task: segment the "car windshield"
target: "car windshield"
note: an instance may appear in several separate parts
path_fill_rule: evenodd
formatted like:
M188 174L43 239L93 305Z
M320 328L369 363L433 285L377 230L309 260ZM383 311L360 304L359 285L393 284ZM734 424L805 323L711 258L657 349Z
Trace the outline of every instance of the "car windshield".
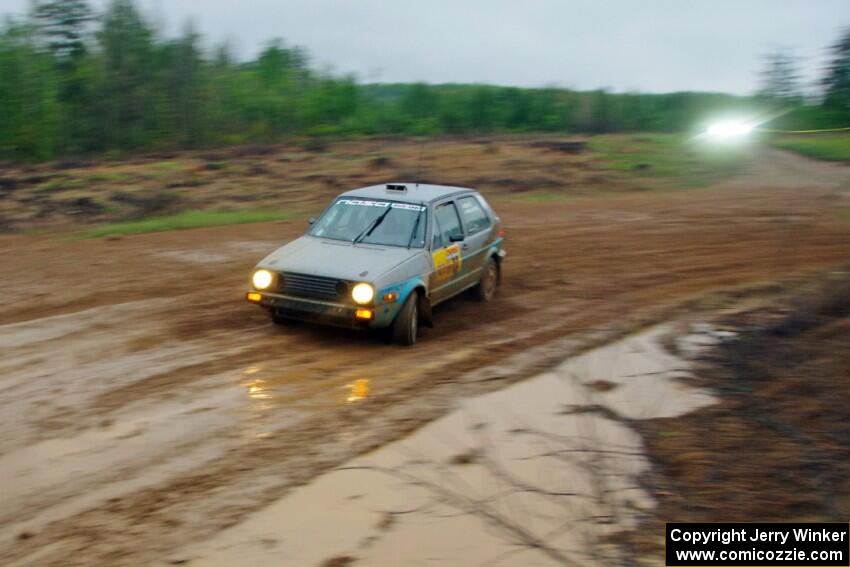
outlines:
M383 200L369 200L349 198L337 199L314 224L308 233L313 236L381 245L424 248L426 220L426 207L421 205Z

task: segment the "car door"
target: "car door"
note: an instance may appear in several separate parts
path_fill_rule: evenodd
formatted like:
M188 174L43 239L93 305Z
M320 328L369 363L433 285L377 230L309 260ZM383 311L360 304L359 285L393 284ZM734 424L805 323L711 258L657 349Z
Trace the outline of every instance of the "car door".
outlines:
M459 241L463 238L463 228L454 201L446 201L435 206L434 210L432 231L431 254L434 269L430 277L429 286L432 304L435 304L453 295L459 288L459 277L462 266L461 245Z
M479 281L484 264L486 252L491 241L493 222L475 194L457 198L456 203L464 228L464 239L460 246L461 252L461 271L459 275L458 287L462 289L473 285Z

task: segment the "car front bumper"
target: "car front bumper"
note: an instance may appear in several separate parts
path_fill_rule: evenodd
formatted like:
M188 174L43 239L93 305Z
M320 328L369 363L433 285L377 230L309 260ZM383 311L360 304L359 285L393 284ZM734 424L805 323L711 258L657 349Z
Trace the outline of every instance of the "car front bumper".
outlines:
M252 291L246 294L247 300L268 310L273 310L284 317L327 325L351 328L379 328L387 326L386 313L379 313L374 306L356 306L273 293Z

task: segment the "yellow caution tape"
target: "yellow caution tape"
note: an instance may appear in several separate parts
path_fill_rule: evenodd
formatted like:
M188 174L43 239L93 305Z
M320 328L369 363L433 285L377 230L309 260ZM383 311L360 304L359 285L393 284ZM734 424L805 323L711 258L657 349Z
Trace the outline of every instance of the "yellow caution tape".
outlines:
M819 133L823 132L827 132L850 131L850 127L843 127L841 128L824 129L808 130L784 130L761 128L754 128L754 130L760 132L777 133L798 134Z

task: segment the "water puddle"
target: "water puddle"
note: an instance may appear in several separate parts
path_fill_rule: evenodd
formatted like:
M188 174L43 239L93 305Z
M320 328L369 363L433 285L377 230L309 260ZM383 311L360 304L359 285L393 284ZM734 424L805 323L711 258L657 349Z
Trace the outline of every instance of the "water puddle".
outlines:
M314 363L288 366L283 361L265 361L248 367L242 370L240 383L258 411L281 410L296 410L300 412L328 410L334 406L350 404L367 399L373 391L372 380L363 376L363 370L341 370L333 368L326 368L320 363Z
M281 245L281 241L239 241L227 243L224 247L218 247L214 249L178 249L157 251L153 255L159 258L183 263L204 265L225 263L243 258L248 254L261 258Z
M208 442L204 435L222 439L243 421L237 412L211 411L215 408L233 406L236 392L222 391L206 397L199 397L194 404L162 401L156 404L140 404L138 408L126 411L117 419L104 421L101 427L85 429L75 434L50 438L0 455L0 469L4 474L4 490L0 500L0 525L26 520L28 527L44 523L46 518L61 517L70 508L78 510L119 493L153 484L162 479L197 466L222 454L226 444Z
M192 264L197 264L206 265L218 263L224 263L233 260L231 256L216 251L208 250L198 250L192 249L190 250L169 250L156 252L154 256L159 258Z
M244 564L304 565L347 564L345 558L356 559L356 565L533 565L618 563L617 548L604 543L604 536L631 527L655 504L637 480L649 468L640 437L629 424L631 420L675 416L712 404L711 393L687 385L688 363L661 348L660 339L670 328L660 327L571 359L549 372L494 393L462 401L458 409L406 438L354 460L304 486L205 543L185 550L177 559L198 567ZM369 382L354 380L340 390L347 403L358 403L369 396Z

